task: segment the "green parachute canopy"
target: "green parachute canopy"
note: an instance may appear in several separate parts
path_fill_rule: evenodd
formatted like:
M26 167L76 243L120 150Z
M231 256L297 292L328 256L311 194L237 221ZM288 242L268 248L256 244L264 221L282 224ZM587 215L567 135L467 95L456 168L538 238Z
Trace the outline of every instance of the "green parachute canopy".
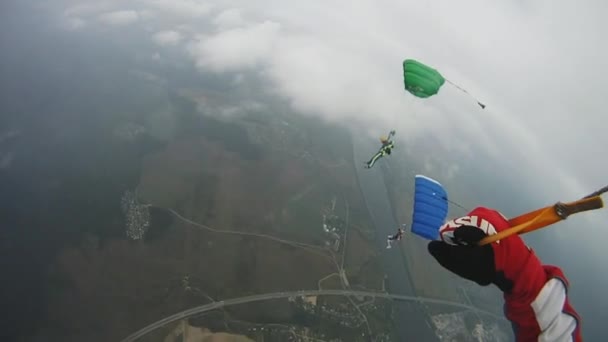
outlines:
M413 59L407 59L403 61L404 86L406 90L415 96L421 98L427 98L436 94L437 94L446 81L470 96L470 94L464 89L446 79L435 69L419 62ZM485 105L480 102L475 100L481 108L485 108Z
M405 89L415 96L422 98L426 98L437 94L441 86L445 83L445 79L438 71L415 60L411 59L406 59L403 63L404 81Z

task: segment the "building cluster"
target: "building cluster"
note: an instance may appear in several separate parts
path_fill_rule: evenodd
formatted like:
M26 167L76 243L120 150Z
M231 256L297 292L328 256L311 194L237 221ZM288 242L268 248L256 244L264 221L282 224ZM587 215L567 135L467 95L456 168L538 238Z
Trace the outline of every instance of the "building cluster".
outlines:
M125 228L127 237L134 240L139 240L143 238L150 225L150 217L149 208L145 205L139 204L136 199L133 192L127 190L123 195L121 201L121 207L125 217Z

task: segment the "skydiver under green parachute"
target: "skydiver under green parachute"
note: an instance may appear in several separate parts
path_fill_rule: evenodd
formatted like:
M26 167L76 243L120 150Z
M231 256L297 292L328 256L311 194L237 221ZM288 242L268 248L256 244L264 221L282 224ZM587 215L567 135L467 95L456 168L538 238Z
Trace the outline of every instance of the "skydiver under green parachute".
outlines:
M461 91L472 97L467 91L444 77L436 70L413 59L407 59L403 61L403 69L404 85L405 89L413 95L420 98L427 98L437 94L446 81ZM394 135L396 131L392 130L386 139L381 138L382 146L378 152L366 163L366 168L371 168L375 163L380 158L390 154L395 145L391 139ZM483 110L487 106L473 98Z
M380 140L382 143L382 145L378 152L366 163L366 168L371 168L379 158L383 157L388 154L389 155L390 155L392 150L394 147L394 143L391 139L395 134L395 130L391 130L387 138L382 137Z

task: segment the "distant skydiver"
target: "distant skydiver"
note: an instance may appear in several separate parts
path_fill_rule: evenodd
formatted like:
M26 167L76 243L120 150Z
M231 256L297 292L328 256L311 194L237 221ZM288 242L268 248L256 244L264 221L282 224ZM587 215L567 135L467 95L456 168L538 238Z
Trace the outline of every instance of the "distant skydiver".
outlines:
M396 240L399 241L402 239L404 231L404 229L400 228L398 228L398 230L396 234L394 235L388 235L387 243L387 247L385 248L389 249L393 246L391 246L392 241ZM401 226L405 227L405 223Z
M380 140L381 140L382 145L378 152L366 163L366 168L371 168L379 158L383 157L388 154L389 155L390 155L393 148L394 148L394 144L391 138L395 135L395 131L393 129L389 134L387 138L382 137Z

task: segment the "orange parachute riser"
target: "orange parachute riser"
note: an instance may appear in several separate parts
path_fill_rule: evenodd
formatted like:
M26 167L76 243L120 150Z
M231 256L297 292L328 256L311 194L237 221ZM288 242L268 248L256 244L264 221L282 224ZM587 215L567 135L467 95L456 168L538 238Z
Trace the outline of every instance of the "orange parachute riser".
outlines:
M511 227L496 234L488 236L479 241L478 245L486 245L515 234L525 234L545 227L566 219L570 215L577 213L596 209L603 208L603 200L597 192L591 197L587 197L573 202L565 203L558 203L554 205L535 210L516 217L509 220Z

